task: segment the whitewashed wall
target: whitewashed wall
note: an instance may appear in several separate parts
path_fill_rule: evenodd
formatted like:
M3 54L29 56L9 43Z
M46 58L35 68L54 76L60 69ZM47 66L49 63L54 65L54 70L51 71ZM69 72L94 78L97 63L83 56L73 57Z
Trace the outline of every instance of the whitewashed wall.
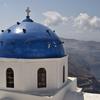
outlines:
M18 92L14 92L8 91L0 90L0 100L7 100L5 99L9 100L68 100L70 99L65 96L68 94L66 93L69 93L71 91L76 91L75 87L77 87L75 85L73 86L70 84L76 84L76 79L74 78L69 78L71 79L67 81L69 82L66 82L64 86L63 86L59 89L58 89L56 93L50 96L40 96L32 95L28 93L26 94L27 93ZM66 97L66 99L64 98ZM74 100L74 98L72 99Z
M37 96L28 94L20 93L13 92L3 91L0 90L0 100L51 100L51 98L47 96Z
M61 58L45 59L1 59L0 57L0 89L6 89L22 91L33 91L38 90L53 89L61 87L63 84L63 72L62 70L64 65L65 65L66 71L66 80L67 82L68 70L68 56ZM44 68L46 69L47 77L47 87L43 89L37 88L37 70L40 68ZM14 88L12 89L10 88L6 88L6 72L7 68L12 68L14 71Z

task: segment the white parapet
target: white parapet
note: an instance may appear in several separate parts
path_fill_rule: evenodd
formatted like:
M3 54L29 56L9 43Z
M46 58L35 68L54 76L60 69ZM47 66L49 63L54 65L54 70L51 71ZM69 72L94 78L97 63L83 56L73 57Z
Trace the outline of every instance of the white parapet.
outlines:
M100 94L88 93L84 93L83 97L84 95L84 100L100 100Z

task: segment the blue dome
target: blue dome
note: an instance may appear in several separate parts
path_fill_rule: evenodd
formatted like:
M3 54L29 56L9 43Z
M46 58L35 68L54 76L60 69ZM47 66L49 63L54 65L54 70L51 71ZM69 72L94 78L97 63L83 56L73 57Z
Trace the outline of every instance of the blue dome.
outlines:
M0 34L0 57L9 58L22 58L26 59L43 58L57 58L65 56L64 49L62 43L57 35L51 30L47 27L35 22L28 16L27 16L25 20L24 20L20 23L18 22L14 25Z

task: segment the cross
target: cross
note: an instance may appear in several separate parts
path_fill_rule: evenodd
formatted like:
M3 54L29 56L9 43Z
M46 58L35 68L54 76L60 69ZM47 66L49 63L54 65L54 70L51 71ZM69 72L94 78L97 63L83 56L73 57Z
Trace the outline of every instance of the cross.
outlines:
M29 15L29 14L31 11L29 7L27 7L26 11L28 17Z

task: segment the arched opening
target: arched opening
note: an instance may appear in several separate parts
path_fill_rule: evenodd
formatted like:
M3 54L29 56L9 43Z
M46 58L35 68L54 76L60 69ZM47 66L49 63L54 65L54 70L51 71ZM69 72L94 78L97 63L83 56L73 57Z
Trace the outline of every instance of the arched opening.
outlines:
M65 81L65 66L63 66L63 84Z
M8 68L6 71L6 87L10 88L14 88L14 72L12 68Z
M46 72L45 68L41 68L39 69L37 75L38 73L37 78L38 78L37 81L38 85L37 83L38 88L45 88L46 86Z

